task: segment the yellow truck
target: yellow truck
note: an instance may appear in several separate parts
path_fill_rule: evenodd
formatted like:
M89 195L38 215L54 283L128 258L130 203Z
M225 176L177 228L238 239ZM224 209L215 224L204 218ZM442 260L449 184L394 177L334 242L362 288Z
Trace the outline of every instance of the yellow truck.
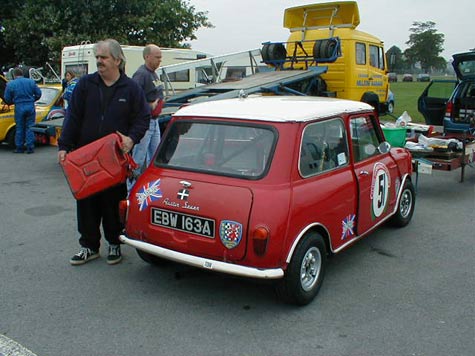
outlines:
M262 55L264 61L280 70L297 69L308 69L312 66L319 65L327 66L327 72L321 75L323 82L320 95L332 96L369 103L381 113L386 113L389 88L386 61L383 42L375 36L356 29L360 22L358 5L356 1L339 1L299 6L285 9L283 25L291 31L287 42L277 43L265 43L262 49Z

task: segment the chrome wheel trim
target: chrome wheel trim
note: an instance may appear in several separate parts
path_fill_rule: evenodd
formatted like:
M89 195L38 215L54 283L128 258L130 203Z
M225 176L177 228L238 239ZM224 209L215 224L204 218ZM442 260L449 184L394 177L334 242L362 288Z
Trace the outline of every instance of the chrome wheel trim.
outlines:
M322 261L322 257L320 251L317 247L311 247L306 253L302 260L300 272L300 283L303 290L307 292L311 290L315 285L317 281L321 271Z
M401 197L400 206L399 204L400 213L403 218L407 218L410 214L413 202L413 199L411 191L409 189L405 189Z

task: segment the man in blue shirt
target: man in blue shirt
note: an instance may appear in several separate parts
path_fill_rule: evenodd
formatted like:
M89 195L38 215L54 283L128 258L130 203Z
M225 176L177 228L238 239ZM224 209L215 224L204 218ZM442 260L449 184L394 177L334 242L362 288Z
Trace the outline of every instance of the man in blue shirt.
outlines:
M21 68L14 68L14 80L8 83L5 92L5 102L8 104L15 104L15 121L16 125L15 142L16 148L14 152L17 153L23 153L25 145L28 153L34 153L34 146L35 138L31 128L34 124L36 115L34 102L41 98L41 90L35 82L34 80L23 77L23 72Z
M151 110L151 118L149 127L144 136L139 143L134 146L133 151L133 158L139 167L136 173L138 175L142 173L149 164L160 142L161 137L158 117L160 113L164 97L163 90L163 86L156 72L160 65L162 58L162 54L160 48L153 44L148 44L143 51L144 64L139 67L132 77L140 86L143 90ZM134 180L128 180L127 184L129 192L135 182Z

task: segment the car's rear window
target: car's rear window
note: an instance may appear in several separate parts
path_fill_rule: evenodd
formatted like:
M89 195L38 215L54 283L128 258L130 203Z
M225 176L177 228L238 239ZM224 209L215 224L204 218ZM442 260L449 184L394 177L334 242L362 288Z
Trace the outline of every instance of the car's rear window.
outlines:
M471 76L472 78L475 74L475 61L473 60L469 60L465 61L460 61L459 65L458 63L458 68L462 76L465 77Z
M256 179L261 177L267 172L272 156L278 132L270 126L262 125L245 125L237 123L193 120L194 121L177 121L173 123L159 149L155 163L159 166L186 170L201 171L212 174L236 176L248 179Z

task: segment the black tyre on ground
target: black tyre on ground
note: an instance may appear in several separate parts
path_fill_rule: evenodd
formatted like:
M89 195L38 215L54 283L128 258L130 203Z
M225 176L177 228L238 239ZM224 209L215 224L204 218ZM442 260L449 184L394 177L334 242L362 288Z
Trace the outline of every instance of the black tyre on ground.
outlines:
M403 227L407 225L410 221L414 212L415 206L415 190L413 185L410 180L406 180L405 184L404 184L401 196L398 203L398 207L395 215L391 218L391 222L393 226L399 227Z
M8 132L6 136L5 141L7 144L9 148L15 148L15 137L16 129L17 128L13 127Z
M324 278L326 268L327 254L325 244L321 235L315 232L310 232L304 236L302 240L297 247L283 279L277 283L276 290L278 295L281 299L290 304L305 305L311 302L317 294L320 288Z
M144 261L150 264L158 266L164 265L168 263L168 260L163 259L154 255L148 253L138 249L136 249L138 256Z

